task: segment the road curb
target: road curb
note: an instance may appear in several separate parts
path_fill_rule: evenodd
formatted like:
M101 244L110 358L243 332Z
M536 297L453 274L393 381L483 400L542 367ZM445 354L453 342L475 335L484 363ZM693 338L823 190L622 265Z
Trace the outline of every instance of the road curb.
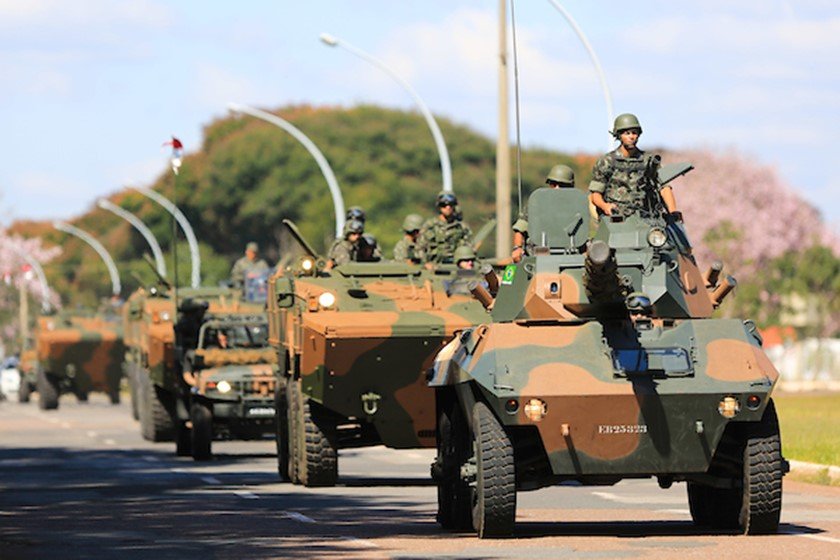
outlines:
M789 460L791 473L809 475L827 475L829 480L832 484L836 483L840 483L840 466L826 465L806 462L793 460Z

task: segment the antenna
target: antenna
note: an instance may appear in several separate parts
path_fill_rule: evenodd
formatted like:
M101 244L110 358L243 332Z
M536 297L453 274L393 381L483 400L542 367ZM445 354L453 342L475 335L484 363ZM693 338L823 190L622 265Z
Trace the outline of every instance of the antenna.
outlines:
M516 132L516 155L517 177L518 201L518 214L522 217L522 191L521 168L521 146L520 123L519 75L518 70L518 62L516 32L515 15L515 0L510 0L511 12L512 40L513 48L514 70L515 110Z

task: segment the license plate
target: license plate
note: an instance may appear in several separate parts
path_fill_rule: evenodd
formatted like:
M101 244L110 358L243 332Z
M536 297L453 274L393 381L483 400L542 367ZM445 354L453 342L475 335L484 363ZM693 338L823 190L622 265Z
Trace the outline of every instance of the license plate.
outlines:
M254 407L247 410L247 416L252 417L267 417L275 415L275 407Z

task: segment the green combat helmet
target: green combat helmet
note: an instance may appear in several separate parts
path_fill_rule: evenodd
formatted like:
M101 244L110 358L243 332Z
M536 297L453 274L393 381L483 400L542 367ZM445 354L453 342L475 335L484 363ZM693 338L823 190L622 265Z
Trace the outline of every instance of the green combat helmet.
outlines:
M356 233L360 234L364 232L364 224L362 221L355 219L351 219L345 223L343 231L343 236L345 239L351 234Z
M546 178L546 184L550 184L555 183L562 187L574 187L575 179L574 171L569 166L561 164L553 166Z
M402 227L403 231L406 233L421 229L423 223L423 219L420 215L416 214L408 214L404 220Z
M642 128L638 118L634 115L627 112L616 117L612 134L613 136L618 137L620 133L626 130L635 128L639 129L639 134L642 134Z
M462 245L455 250L453 259L456 264L462 261L467 260L475 260L476 256L475 252L471 246L467 245Z

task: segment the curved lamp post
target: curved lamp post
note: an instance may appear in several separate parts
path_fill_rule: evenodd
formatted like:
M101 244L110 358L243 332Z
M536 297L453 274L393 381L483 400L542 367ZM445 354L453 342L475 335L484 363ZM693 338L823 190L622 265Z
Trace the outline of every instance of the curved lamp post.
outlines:
M183 230L189 245L191 257L191 287L196 288L200 286L200 268L201 264L198 244L193 230L189 222L182 212L169 200L158 192L148 189L136 187L130 187L134 190L155 201L166 209L176 220ZM175 238L172 243L176 243Z
M53 223L54 228L77 237L83 240L89 245L98 253L105 263L109 273L112 285L112 295L119 296L121 291L121 287L119 275L115 264L111 256L101 243L86 232L67 223L58 221Z
M340 46L351 53L380 68L405 89L412 97L423 115L432 134L440 157L443 187L443 192L452 192L451 165L448 152L441 132L431 112L411 85L377 59L365 52L327 33L321 33L320 40L328 46Z
M345 216L345 208L342 194L335 176L329 164L323 154L317 147L303 132L287 121L273 114L241 104L232 102L227 105L232 112L246 114L265 121L279 127L289 133L303 145L316 161L328 185L333 201L336 218L336 238L342 238Z
M107 210L113 213L127 221L141 233L149 245L155 258L156 266L158 272L162 277L166 278L166 265L160 245L149 228L137 216L115 204L105 199L100 199L97 203L100 208Z
M548 0L561 14L568 22L582 43L594 65L599 78L607 109L608 125L608 130L612 130L614 115L612 100L603 69L595 52L582 30L578 25L569 12L556 0ZM608 143L608 152L613 149L614 139L611 134Z
M16 254L24 260L34 270L40 284L42 293L42 310L46 313L50 311L51 307L49 300L49 288L44 271L39 261L24 251L14 248Z

